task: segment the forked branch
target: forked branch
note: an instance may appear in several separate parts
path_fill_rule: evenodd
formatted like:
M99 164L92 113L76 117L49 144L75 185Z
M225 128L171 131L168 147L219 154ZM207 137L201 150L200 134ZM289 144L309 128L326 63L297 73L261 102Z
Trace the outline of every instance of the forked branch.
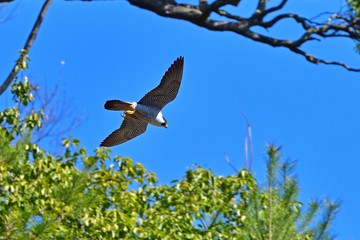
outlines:
M255 12L248 18L234 14L225 9L226 6L231 5L236 6L241 3L239 0L215 0L210 3L206 0L199 0L199 5L185 4L178 3L174 0L127 0L130 4L153 12L161 16L185 20L202 27L215 31L229 31L246 37L258 42L264 43L274 47L284 47L302 56L308 61L316 64L320 63L324 64L340 66L350 71L360 72L360 68L353 68L342 62L334 61L330 61L313 55L301 49L305 43L316 40L318 41L329 38L344 38L352 40L357 44L360 43L360 31L359 20L351 9L343 14L337 13L325 13L329 15L326 21L317 21L300 16L295 13L282 13L272 17L275 13L283 8L289 0L281 0L278 5L271 7L267 7L268 0L259 0ZM264 35L254 30L254 27L260 27L266 29L273 27L281 21L290 19L295 21L303 31L298 38L293 40L287 39L280 39L273 37ZM225 20L218 20L213 17L217 15L225 18ZM270 20L264 21L265 17Z

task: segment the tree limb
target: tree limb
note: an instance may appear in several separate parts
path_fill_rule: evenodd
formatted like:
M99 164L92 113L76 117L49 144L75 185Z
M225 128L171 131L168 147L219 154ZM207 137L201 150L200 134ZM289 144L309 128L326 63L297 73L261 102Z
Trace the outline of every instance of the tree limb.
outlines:
M240 0L216 0L209 4L204 0L199 0L199 5L181 4L173 0L127 0L130 4L153 12L161 16L184 20L213 31L230 31L258 42L264 43L274 47L284 47L295 53L303 56L308 62L340 66L350 71L360 72L360 68L354 68L349 66L344 63L335 61L330 61L314 56L306 52L301 49L304 43L316 40L320 40L328 38L343 38L353 40L358 44L360 41L360 33L359 20L347 11L345 14L332 13L330 17L324 22L317 22L313 19L308 19L293 13L281 13L267 21L262 20L269 14L273 14L283 8L289 0L281 0L279 4L273 7L267 8L268 0L258 0L258 4L255 12L251 17L247 18L237 15L232 14L223 8L229 5L238 5ZM270 36L266 36L255 31L252 28L256 26L268 29L276 25L282 20L294 20L303 30L298 39L292 40L275 38ZM211 12L228 19L225 20L217 20L212 17Z
M287 2L289 0L282 0L280 4L278 6L267 9L264 13L265 15L269 13L277 11L283 8Z
M43 5L36 21L28 38L26 42L20 57L19 59L24 58L24 54L27 54L30 50L33 43L34 42L42 22L45 16L47 10L52 0L46 0ZM12 69L10 73L7 78L0 87L0 96L6 90L13 80L18 72L17 63L16 63Z

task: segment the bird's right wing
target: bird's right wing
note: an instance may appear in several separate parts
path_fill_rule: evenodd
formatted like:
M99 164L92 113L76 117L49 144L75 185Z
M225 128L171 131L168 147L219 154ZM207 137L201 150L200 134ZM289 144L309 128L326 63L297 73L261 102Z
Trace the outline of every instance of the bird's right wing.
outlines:
M178 93L182 78L183 73L184 59L183 57L178 57L165 73L159 85L155 88L146 94L138 103L145 105L151 106L155 107L160 110L167 104L173 100L174 100Z
M112 132L106 139L101 142L100 146L107 147L109 147L117 145L125 142L145 132L148 124L144 121L143 121L131 114L127 115L120 127L120 128Z

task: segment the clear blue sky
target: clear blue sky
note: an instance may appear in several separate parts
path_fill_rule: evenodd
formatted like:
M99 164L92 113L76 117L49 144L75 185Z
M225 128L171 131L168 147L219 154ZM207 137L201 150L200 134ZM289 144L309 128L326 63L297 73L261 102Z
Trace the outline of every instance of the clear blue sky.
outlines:
M118 113L104 110L103 105L107 99L137 100L159 83L161 77L176 57L185 56L185 67L182 85L175 101L165 107L163 112L169 123L168 129L149 126L146 133L122 145L112 148L113 154L130 157L156 173L162 183L181 178L190 165L196 164L212 169L215 173L224 175L234 173L225 160L226 152L236 167L242 168L244 160L244 138L247 126L240 112L246 113L252 125L254 152L253 168L260 183L264 181L264 147L267 142L283 145L283 157L298 160L296 171L301 187L301 200L306 202L312 198L342 199L343 203L334 226L339 239L360 239L359 203L360 133L360 79L358 73L348 72L340 67L310 64L301 57L284 49L276 49L231 33L213 32L180 20L168 19L130 5L125 1L73 2L56 0L50 7L35 43L30 53L31 61L27 74L33 82L55 84L61 79L63 88L72 103L73 113L86 116L85 122L70 134L80 139L90 153L108 134L119 126L122 120ZM0 33L2 43L0 47L0 80L5 79L18 55L17 50L22 48L40 9L42 1L21 0L19 4L13 3L0 10ZM334 40L306 46L307 50L333 60L343 60L359 68L359 55L354 54L352 41ZM290 0L286 10L300 12L309 18L323 11L338 11L343 1ZM295 36L292 25L282 24L284 30L276 29L269 31L279 36ZM8 97L0 100L1 106L11 101ZM10 19L4 19L11 12ZM66 61L62 67L60 61Z

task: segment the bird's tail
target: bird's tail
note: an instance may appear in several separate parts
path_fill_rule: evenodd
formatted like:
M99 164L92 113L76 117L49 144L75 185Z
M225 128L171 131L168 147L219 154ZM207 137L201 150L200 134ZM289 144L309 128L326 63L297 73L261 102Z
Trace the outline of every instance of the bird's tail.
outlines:
M132 103L120 101L121 100L108 100L104 105L105 109L109 110L122 111L133 111Z

